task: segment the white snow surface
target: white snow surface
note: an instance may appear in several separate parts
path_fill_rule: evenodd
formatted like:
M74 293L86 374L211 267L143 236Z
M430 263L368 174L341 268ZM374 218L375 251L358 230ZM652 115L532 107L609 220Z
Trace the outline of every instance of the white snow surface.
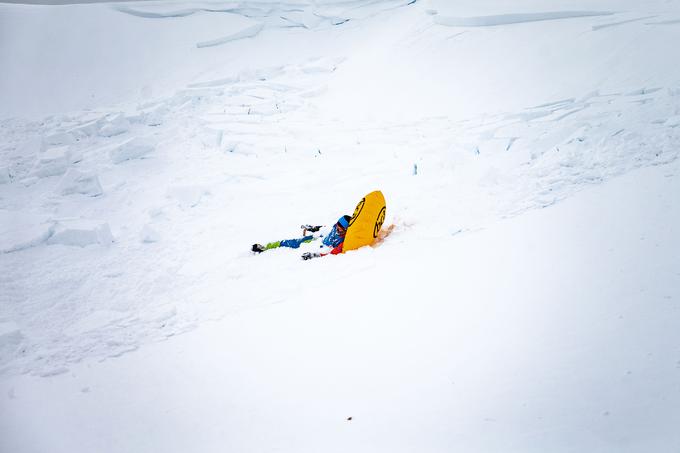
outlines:
M56 6L0 5L0 452L280 451L673 452L680 450L680 205L680 73L676 45L680 38L680 5L677 1L581 0L537 1L248 1L157 1ZM385 193L392 232L380 246L309 261L299 257L319 244L252 255L249 245L300 236L302 223L331 225L341 214L351 214L359 198L377 188Z

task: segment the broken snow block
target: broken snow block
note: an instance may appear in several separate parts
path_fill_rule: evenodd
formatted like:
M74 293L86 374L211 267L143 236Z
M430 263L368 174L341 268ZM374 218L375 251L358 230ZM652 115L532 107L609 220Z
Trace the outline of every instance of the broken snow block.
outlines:
M55 225L53 234L46 242L51 245L56 244L84 247L93 244L107 245L113 242L113 237L108 224L85 220L74 220L70 221L60 221Z
M154 106L146 108L140 111L141 119L142 123L148 126L156 126L160 125L164 122L164 118L168 112L167 106L163 104L159 104Z
M100 120L93 120L88 122L75 126L67 130L66 133L78 140L94 136L97 134L100 127Z
M157 230L152 227L148 224L142 228L140 235L141 241L144 243L152 243L160 241L160 235Z
M664 124L669 127L675 127L680 126L680 115L676 115L667 119Z
M239 143L235 141L231 140L229 140L225 137L223 137L221 141L221 145L220 148L222 152L227 153L233 153L237 151L238 149Z
M84 173L74 169L70 169L62 178L57 189L61 195L68 195L76 193L94 197L104 194L97 175L93 173Z
M152 152L155 148L154 143L147 139L139 137L135 137L124 142L110 151L110 157L113 163L117 164L125 161L142 158Z
M74 136L70 133L61 131L59 132L55 132L51 134L47 135L43 137L43 143L45 147L53 146L57 146L68 145L73 144L76 140Z
M126 132L130 129L130 123L124 114L120 113L110 117L106 119L104 123L101 127L99 131L99 135L103 137L110 137L114 136L119 135Z
M2 166L4 167L0 167L0 184L3 184L10 183L12 178L11 177L9 166Z
M0 222L0 254L21 251L45 243L54 231L54 222L49 221L47 217L40 215L19 211L0 210L0 218L4 220Z
M41 178L60 175L65 173L70 164L70 154L68 146L60 146L62 147L50 148L38 156L38 159L30 175Z
M22 340L23 336L20 330L17 325L13 322L0 322L0 347L10 344L11 345L16 345Z
M82 149L78 149L70 148L68 158L69 158L69 162L74 164L82 161L84 157L84 153Z
M202 128L202 130L199 134L201 142L205 148L219 148L221 145L223 134L223 130L213 127L206 126Z
M0 322L0 363L6 363L11 358L22 341L24 337L16 323L9 321L11 322Z
M176 200L181 208L192 208L198 205L203 197L210 193L205 187L194 185L186 185L184 186L176 186L168 188L166 195L169 198Z
M33 176L28 176L30 177L23 178L19 180L20 183L26 187L28 187L37 183L40 179L39 177Z

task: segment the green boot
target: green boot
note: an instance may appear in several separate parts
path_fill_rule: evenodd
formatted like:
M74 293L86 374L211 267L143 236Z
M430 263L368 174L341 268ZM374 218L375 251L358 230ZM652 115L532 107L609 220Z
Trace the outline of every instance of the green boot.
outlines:
M280 247L280 241L276 241L278 242L273 242L269 243L264 246L260 244L253 244L251 250L256 253L260 253L266 250L267 250Z

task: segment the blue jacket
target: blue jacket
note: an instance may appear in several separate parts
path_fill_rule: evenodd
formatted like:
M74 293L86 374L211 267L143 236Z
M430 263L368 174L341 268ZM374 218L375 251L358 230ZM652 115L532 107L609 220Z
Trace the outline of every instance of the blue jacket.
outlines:
M344 236L340 236L337 231L336 225L334 225L328 235L323 238L323 244L327 246L332 248L336 248L344 243Z

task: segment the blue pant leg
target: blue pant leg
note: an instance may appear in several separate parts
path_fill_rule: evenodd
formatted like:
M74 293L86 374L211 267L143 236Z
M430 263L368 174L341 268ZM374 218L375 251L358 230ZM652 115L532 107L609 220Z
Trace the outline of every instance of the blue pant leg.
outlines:
M302 238L296 239L292 239L284 240L280 241L280 247L299 248L302 243L311 242L314 238L314 236L307 236Z

